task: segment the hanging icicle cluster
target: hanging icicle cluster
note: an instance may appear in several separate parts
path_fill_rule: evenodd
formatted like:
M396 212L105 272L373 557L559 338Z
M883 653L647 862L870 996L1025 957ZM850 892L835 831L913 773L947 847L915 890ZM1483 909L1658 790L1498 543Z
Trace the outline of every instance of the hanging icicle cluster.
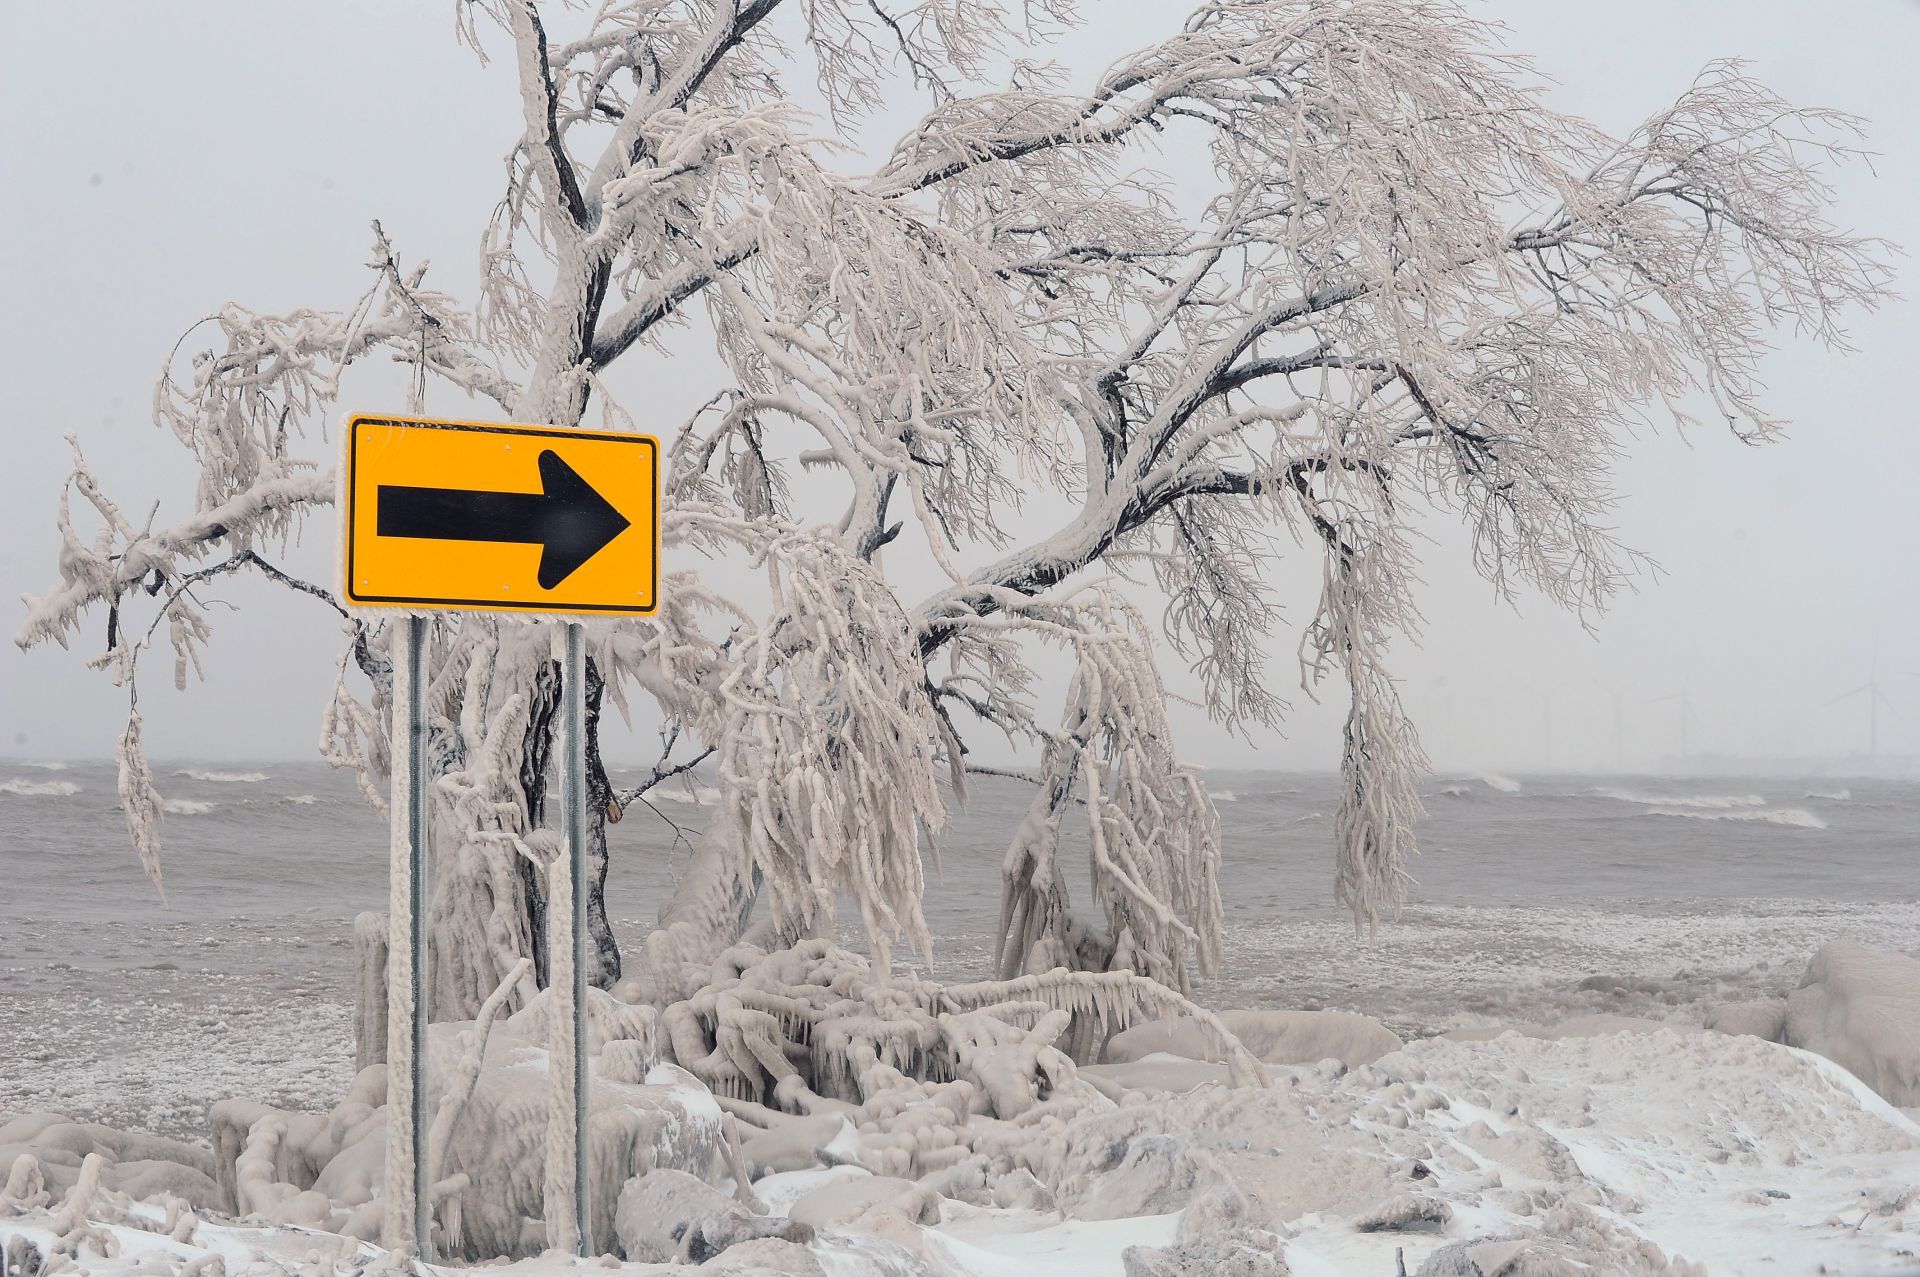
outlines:
M210 593L227 573L252 572L338 610L327 586L294 578L269 559L333 500L326 422L352 369L382 354L408 367L416 403L434 388L526 421L634 425L608 392L640 363L639 385L658 378L677 329L709 339L720 371L671 441L663 483L667 553L747 560L766 570L771 602L730 597L676 563L660 617L596 626L590 688L624 710L639 692L665 720L654 784L701 760L719 767L729 830L698 856L632 991L666 1002L746 929L763 888L787 942L851 898L879 947L922 936L920 858L941 818L934 769L961 781L974 735L1002 735L1038 766L1036 801L1010 847L998 973L1133 968L1179 988L1218 957L1214 814L1171 743L1158 660L1170 648L1196 675L1204 706L1227 727L1278 722L1275 566L1300 547L1326 562L1320 607L1299 637L1306 692L1341 678L1351 695L1336 832L1337 891L1364 925L1405 898L1422 756L1390 674L1389 647L1414 635L1415 527L1435 510L1467 525L1475 567L1502 591L1525 584L1585 615L1627 586L1638 562L1609 526L1610 473L1628 433L1703 390L1742 436L1778 434L1757 393L1770 326L1788 321L1837 346L1845 310L1885 295L1886 246L1832 226L1819 164L1849 157L1854 120L1787 104L1729 64L1711 65L1673 104L1621 138L1551 109L1491 28L1446 0L1246 0L1209 4L1083 84L1024 60L1004 86L981 79L1074 12L1055 0L1010 7L991 0L932 0L898 23L852 0L543 5L531 0L463 0L458 29L477 50L498 45L519 109L472 306L441 293L374 228L370 286L341 310L220 308L165 365L154 415L196 465L190 513L165 523L108 499L78 451L60 503L57 580L28 604L18 643L71 642L88 616L104 622L96 662L134 695L138 654L165 628L179 682L207 659ZM443 780L434 944L452 978L434 1005L467 1016L536 941L540 900L513 840L544 821L552 676L538 632L521 651L481 619L435 628L432 773ZM323 751L375 797L385 781L390 675L376 626L343 613L346 652L326 714ZM139 757L137 713L121 749L130 833L157 877L159 799ZM1151 631L1083 590L1101 572L1131 573L1165 602ZM858 119L903 91L920 99L877 164L857 159ZM1070 912L1060 854L1083 830L1098 920ZM1077 671L1057 719L1032 648L1069 648ZM1207 168L1190 199L1150 166L1166 138ZM616 964L597 878L587 904L608 976ZM791 108L796 74L824 95L824 129ZM597 849L616 802L590 816Z

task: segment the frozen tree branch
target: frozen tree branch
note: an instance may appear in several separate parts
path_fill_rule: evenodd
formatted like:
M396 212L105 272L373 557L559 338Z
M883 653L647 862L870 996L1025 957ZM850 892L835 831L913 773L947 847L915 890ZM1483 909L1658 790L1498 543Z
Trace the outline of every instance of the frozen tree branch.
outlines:
M375 228L372 287L347 311L217 312L219 343L161 378L155 416L196 459L192 513L165 524L124 514L78 457L59 504L58 580L29 604L17 641L69 643L87 616L105 614L105 669L132 688L135 652L164 619L181 677L204 656L208 573L251 570L320 597L261 558L332 500L327 451L308 442L353 366L382 349L413 371L415 402L446 386L538 423L633 422L607 390L629 364L657 377L669 332L709 337L721 371L669 443L665 477L666 604L658 617L594 627L590 696L646 700L676 728L649 782L617 794L596 770L594 840L651 785L707 760L723 813L622 989L663 1006L695 994L771 892L770 941L799 941L851 898L882 953L901 935L923 942L921 860L944 816L939 775L962 791L971 735L991 730L1025 753L1035 801L1008 851L997 976L1142 972L1175 991L1219 958L1218 823L1173 743L1161 662L1190 664L1209 710L1231 727L1285 716L1269 660L1285 621L1269 584L1282 554L1320 564L1319 602L1293 635L1304 693L1344 684L1343 804L1335 816L1335 889L1362 924L1392 912L1406 894L1423 755L1391 676L1393 646L1417 639L1418 523L1438 511L1466 526L1473 565L1501 591L1531 588L1589 618L1631 583L1640 558L1613 533L1611 472L1635 427L1713 413L1749 441L1779 434L1758 387L1769 333L1783 325L1843 349L1845 315L1885 294L1888 246L1832 225L1823 169L1850 158L1857 122L1787 103L1722 63L1624 138L1550 109L1494 31L1446 0L1214 0L1085 83L1007 57L1074 15L1062 0L1024 5L1025 31L991 0L680 0L581 7L464 0L462 37L507 42L519 114L471 308L429 289ZM472 1016L537 951L545 890L522 850L545 821L558 673L541 627L448 617L434 626L431 693L436 813L436 1014ZM379 794L391 676L373 626L350 619L323 750ZM134 708L121 769L131 830L157 878L157 813ZM872 163L850 152L854 119L909 91L923 113ZM954 1029L975 1059L1006 1051L1039 1068L1055 1027L1032 1024L1014 1038L975 1024ZM767 585L750 599L723 594L690 565L703 556L751 565ZM1061 851L1085 851L1094 911L1070 910ZM1108 575L1131 574L1166 600L1157 617L1124 607ZM793 76L811 75L829 108L823 127L791 106ZM1064 695L1034 672L1044 646L1073 658ZM1061 494L1053 527L1012 519L1037 491ZM1195 158L1179 184L1154 168L1156 147ZM609 938L594 979L620 973ZM74 525L76 492L97 526Z

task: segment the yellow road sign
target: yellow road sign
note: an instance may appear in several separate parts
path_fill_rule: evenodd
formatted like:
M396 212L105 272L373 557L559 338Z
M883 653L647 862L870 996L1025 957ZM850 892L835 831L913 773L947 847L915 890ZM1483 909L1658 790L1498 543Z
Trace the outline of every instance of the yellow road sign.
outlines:
M355 415L347 423L342 481L345 593L348 603L358 607L638 615L652 614L658 605L658 443L653 437L536 426Z

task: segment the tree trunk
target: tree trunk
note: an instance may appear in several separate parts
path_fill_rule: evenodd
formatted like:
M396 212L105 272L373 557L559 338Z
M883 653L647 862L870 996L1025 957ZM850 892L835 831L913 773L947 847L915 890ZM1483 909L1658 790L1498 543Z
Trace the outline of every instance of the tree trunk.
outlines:
M587 909L588 935L587 976L593 987L608 988L620 978L621 958L607 917L604 894L609 858L606 826L612 788L600 755L599 727L605 684L596 664L588 660L585 695L586 815L586 853L589 857ZM548 827L548 780L559 760L555 758L558 713L564 691L560 666L553 661L541 664L529 693L530 705L522 783L526 797L529 827ZM549 984L549 955L547 949L547 889L544 876L535 865L522 859L520 870L537 984L543 988Z

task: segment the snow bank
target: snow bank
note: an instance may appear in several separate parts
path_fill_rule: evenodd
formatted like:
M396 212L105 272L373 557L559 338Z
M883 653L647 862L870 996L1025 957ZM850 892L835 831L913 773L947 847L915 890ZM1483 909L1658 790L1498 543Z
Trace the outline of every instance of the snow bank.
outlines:
M1457 1261L1466 1251L1501 1264L1478 1271L1577 1271L1569 1265L1635 1273L1756 1271L1879 1270L1899 1257L1920 1224L1920 1200L1908 1191L1920 1173L1920 1130L1831 1063L1751 1038L1655 1029L1538 1040L1514 1035L1489 1044L1425 1040L1340 1076L1309 1072L1265 1092L1214 1088L1133 1105L1073 1124L1059 1141L1050 1186L1075 1211L1201 1209L1215 1193L1240 1193L1254 1206L1245 1226L1279 1235L1293 1272L1390 1274L1402 1249L1409 1272L1467 1274ZM1879 1227L1854 1228L1877 1211Z
M1789 997L1779 1037L1787 1044L1814 1051L1842 1065L1897 1107L1920 1107L1920 960L1901 954L1848 943L1832 943L1815 955L1798 989Z

